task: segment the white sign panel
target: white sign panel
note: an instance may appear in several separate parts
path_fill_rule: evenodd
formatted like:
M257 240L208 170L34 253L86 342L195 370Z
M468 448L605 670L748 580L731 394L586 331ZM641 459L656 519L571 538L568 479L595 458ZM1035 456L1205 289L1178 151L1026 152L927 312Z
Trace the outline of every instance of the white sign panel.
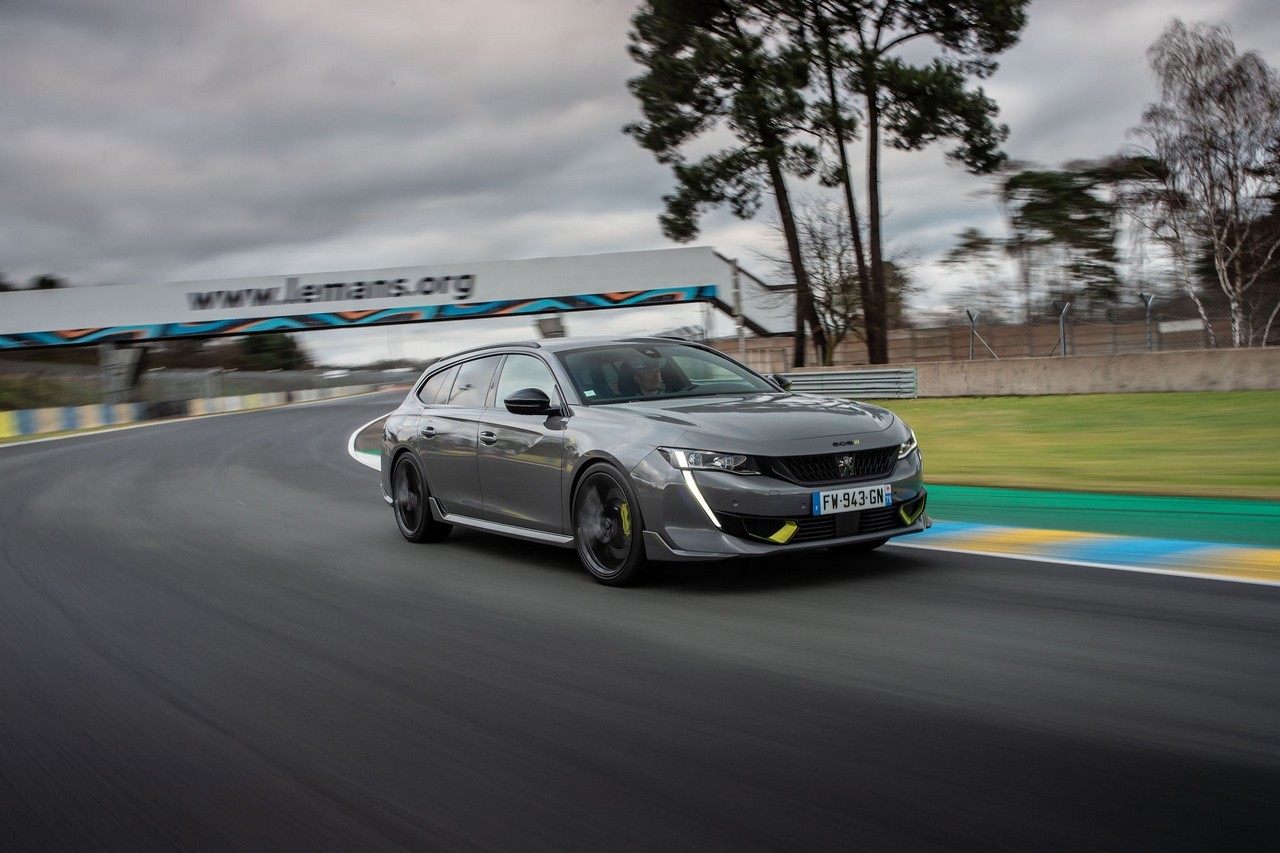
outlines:
M709 248L700 247L587 256L302 274L154 285L124 285L0 293L0 350L27 347L335 328L666 304L688 301L712 301L725 310L733 310L732 265ZM790 302L749 276L741 276L744 318L761 333L784 333L790 328Z

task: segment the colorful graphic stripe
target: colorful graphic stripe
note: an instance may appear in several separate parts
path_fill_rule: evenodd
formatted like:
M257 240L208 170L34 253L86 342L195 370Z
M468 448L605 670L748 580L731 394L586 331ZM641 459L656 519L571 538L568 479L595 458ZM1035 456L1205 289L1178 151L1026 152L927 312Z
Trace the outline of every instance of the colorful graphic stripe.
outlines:
M929 531L894 541L902 545L989 554L1036 557L1078 563L1280 584L1280 549L1231 545L1220 543L1135 537L1070 531L1030 529L962 522L936 521Z
M223 336L270 332L289 332L437 321L668 304L710 300L716 298L716 287L706 285L636 291L484 302L472 304L450 304L363 311L334 311L301 315L185 323L157 324L10 334L0 336L0 350L116 342L133 342L188 337Z

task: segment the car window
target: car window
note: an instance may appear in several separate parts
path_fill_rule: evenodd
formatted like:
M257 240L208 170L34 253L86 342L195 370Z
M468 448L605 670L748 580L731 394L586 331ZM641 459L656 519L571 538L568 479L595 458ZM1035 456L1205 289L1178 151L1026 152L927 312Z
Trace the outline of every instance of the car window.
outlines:
M730 370L725 363L710 362L705 359L678 355L674 355L673 360L694 383L716 382L723 383L741 381L741 373Z
M554 377L550 370L540 359L528 355L514 354L508 356L502 368L502 372L499 379L495 401L495 406L501 406L503 401L512 393L528 388L537 388L547 394L548 398L554 401L558 399Z
M578 387L578 392L587 403L625 402L647 398L680 397L730 393L747 393L777 391L774 387L744 366L716 351L677 342L655 341L635 341L600 347L587 347L556 354Z
M464 406L483 406L493 377L501 356L490 356L466 362L458 367L458 371L447 401L449 405Z
M418 392L418 398L424 405L431 405L444 401L445 394L443 389L451 388L457 371L456 367L438 371L431 376Z

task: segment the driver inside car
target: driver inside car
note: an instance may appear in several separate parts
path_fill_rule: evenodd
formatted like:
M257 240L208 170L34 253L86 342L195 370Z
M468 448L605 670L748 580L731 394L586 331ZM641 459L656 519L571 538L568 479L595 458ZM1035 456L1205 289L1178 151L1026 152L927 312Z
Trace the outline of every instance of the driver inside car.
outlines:
M632 363L636 385L640 396L653 396L663 394L665 389L661 369L665 363L665 359L645 358Z

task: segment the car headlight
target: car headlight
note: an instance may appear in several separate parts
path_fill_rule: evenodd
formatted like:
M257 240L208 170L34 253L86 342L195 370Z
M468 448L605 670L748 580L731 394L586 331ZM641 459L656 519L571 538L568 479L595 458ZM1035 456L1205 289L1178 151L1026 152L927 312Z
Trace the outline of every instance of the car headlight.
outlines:
M722 471L740 474L760 474L760 469L754 458L746 455L699 450L668 448L658 448L667 461L675 467L682 470L699 470Z
M898 458L902 459L906 457L914 451L918 449L918 443L913 430L908 429L909 434L907 440L900 445L898 454Z

